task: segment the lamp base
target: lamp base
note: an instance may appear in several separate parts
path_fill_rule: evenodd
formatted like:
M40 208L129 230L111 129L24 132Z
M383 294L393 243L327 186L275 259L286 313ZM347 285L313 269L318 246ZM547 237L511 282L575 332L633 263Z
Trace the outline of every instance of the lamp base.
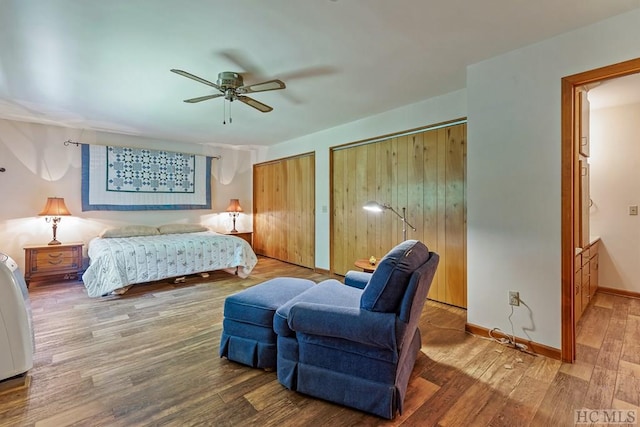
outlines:
M47 244L50 245L59 245L62 243L61 242L57 240L57 224L60 220L60 217L53 217L52 219L51 217L52 225L52 240Z

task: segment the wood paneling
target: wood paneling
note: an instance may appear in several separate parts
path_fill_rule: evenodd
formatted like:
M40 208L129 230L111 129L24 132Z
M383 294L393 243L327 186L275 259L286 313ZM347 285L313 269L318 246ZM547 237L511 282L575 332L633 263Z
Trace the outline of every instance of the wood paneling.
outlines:
M332 235L331 268L334 273L342 275L353 269L355 260L373 255L380 258L402 240L402 223L393 212L369 213L361 207L368 201L386 202L401 214L404 206L407 210L407 221L416 227L416 232L408 229L407 238L421 240L442 258L428 298L466 308L466 124L456 124L451 126L388 138L375 142L334 148L331 155Z
M253 237L254 251L258 254L310 268L315 267L315 155L311 153L293 157L254 165L253 173L254 185L254 233Z

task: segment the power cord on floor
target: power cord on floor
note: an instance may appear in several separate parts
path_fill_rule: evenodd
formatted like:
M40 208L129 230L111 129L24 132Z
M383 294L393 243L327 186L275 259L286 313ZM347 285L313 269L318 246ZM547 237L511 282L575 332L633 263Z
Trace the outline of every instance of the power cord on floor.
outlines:
M502 330L496 327L490 330L488 334L493 341L503 345L507 345L514 348L518 349L522 351L528 351L528 347L524 344L515 342L515 336L510 336L502 331ZM499 338L494 336L493 333L498 332L505 337Z
M507 345L510 347L533 356L537 356L537 354L529 349L527 345L516 342L515 335L513 332L513 324L511 321L511 316L513 313L513 306L512 308L512 312L509 317L509 320L512 326L512 335L510 336L497 327L492 329L488 332L489 338L477 335L465 329L460 329L438 325L427 319L427 323L430 325L440 329L456 331L465 333L477 338L493 341L503 345ZM497 332L505 336L501 338L493 336L494 332Z
M507 345L514 348L531 355L536 355L535 353L529 350L528 346L522 343L518 343L515 336L514 327L512 319L514 312L513 306L511 306L511 312L508 318L512 331L511 336L498 328L497 327L490 330L488 334L491 339L496 342L503 345ZM501 338L494 337L492 333L497 332L505 336Z

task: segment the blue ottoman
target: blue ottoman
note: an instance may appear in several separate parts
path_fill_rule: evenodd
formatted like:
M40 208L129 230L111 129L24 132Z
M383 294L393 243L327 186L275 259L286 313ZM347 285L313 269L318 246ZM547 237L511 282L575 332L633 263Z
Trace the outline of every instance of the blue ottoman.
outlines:
M227 297L224 306L224 316L220 347L220 357L225 357L230 360L254 367L266 369L275 369L277 357L277 337L273 329L273 320L275 311L292 298L300 294L315 285L314 281L298 278L276 278L262 283Z

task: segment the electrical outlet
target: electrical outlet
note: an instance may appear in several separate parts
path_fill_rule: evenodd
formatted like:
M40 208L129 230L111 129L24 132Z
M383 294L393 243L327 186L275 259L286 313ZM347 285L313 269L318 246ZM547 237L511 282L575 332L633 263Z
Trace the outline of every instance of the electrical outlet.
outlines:
M509 291L509 305L515 306L519 306L520 304L519 292L517 291Z
M629 215L638 215L638 205L630 205L629 208Z

